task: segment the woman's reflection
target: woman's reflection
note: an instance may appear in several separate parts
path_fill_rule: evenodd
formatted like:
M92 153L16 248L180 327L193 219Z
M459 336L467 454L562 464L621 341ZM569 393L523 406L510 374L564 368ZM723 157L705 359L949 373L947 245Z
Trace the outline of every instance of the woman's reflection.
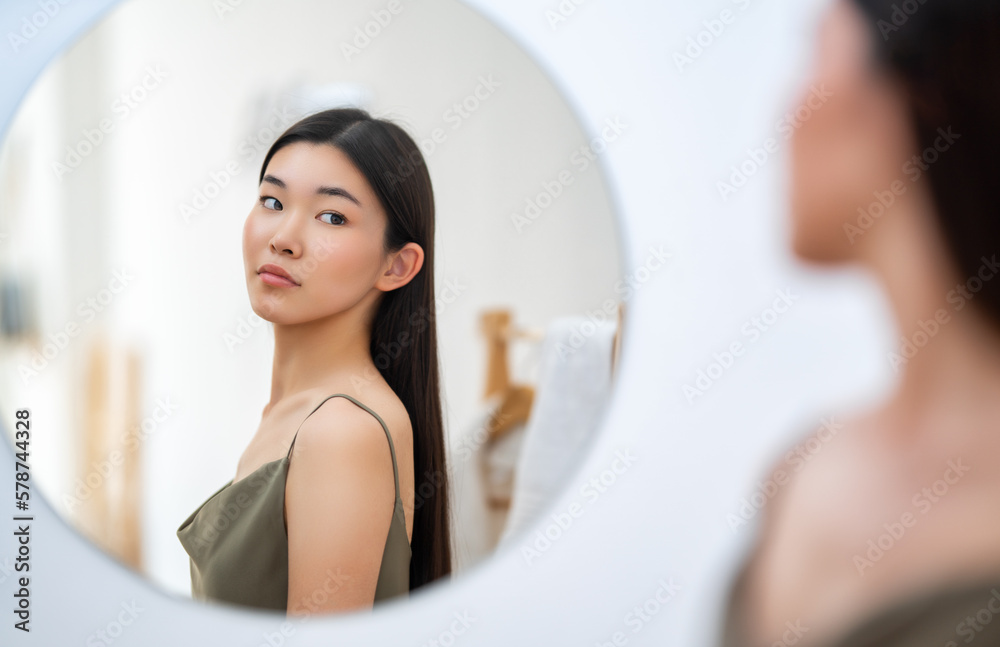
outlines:
M434 201L430 178L418 147L400 127L357 109L330 109L304 118L281 135L266 154L260 174L259 197L243 228L243 253L248 293L255 314L273 323L274 343L270 399L264 406L260 425L238 463L235 477L204 502L176 531L189 556L194 597L299 614L363 609L451 574L447 482L439 391L434 290ZM414 506L416 490L421 491L420 505Z

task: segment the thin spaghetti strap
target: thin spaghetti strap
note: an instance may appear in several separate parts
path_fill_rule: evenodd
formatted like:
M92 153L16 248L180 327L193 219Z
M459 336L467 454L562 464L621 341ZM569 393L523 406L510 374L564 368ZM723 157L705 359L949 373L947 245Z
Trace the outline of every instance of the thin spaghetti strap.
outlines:
M343 393L339 393L330 395L323 399L306 417L299 426L294 435L287 454L286 459L290 456L299 430L306 419L322 406L326 401L334 397L343 397L348 399L358 406L364 409L375 417L384 429L389 445L392 459L396 497L400 497L397 462L392 439L388 429L382 418L370 408L351 396Z

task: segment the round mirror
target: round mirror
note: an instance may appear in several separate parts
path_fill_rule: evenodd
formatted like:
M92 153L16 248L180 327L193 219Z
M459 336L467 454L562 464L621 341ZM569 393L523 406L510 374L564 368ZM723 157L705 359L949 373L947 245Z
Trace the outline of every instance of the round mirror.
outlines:
M242 468L268 457L250 450L270 394L275 348L274 325L251 308L240 234L258 199L258 178L266 151L285 130L307 115L333 108L356 107L397 124L415 140L431 177L435 206L434 295L446 472L438 474L411 468L414 507L447 477L452 575L461 575L508 541L531 560L531 529L587 449L610 393L623 309L635 277L623 273L614 214L600 155L629 133L628 124L613 113L598 123L581 123L550 79L520 48L484 18L456 0L339 3L133 0L122 4L45 70L25 98L0 149L0 380L0 416L12 421L15 409L27 408L40 431L32 437L32 478L50 504L84 535L133 570L179 596L192 594L188 555L176 535L180 523Z

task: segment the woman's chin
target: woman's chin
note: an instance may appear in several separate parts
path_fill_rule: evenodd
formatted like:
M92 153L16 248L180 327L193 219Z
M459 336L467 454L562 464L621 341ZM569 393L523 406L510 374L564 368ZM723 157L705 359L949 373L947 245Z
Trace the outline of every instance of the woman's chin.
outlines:
M805 263L821 265L831 265L840 264L850 261L849 255L845 254L843 247L835 238L840 233L828 233L824 235L813 235L807 236L798 232L793 232L791 243L791 250L796 259Z
M251 299L251 309L256 316L256 320L262 320L272 324L279 323L281 318L280 307L276 304L269 305L265 300L258 301ZM259 321L254 321L253 318L248 318L251 325L259 324Z

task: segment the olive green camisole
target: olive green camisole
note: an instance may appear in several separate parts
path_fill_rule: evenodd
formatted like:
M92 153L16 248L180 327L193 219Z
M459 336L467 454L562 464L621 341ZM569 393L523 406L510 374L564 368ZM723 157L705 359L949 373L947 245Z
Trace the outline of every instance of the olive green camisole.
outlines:
M234 483L231 479L196 509L177 530L177 536L189 556L192 596L197 599L276 610L286 612L288 608L288 541L284 518L284 499L287 471L297 429L286 456L264 464L250 474ZM340 396L350 400L373 415L385 430L392 458L396 497L377 582L374 603L393 597L408 595L411 548L407 537L403 504L400 494L396 457L392 440L385 422L370 408L345 393L326 396L305 418L309 418L328 399ZM330 582L330 592L339 584L335 579ZM293 604L308 609L311 602Z
M726 602L719 647L762 647L781 644L815 647L956 647L975 641L975 645L996 645L1000 644L1000 598L1000 581L982 580L976 582L954 583L912 593L908 597L897 599L873 609L866 615L850 624L842 627L839 636L820 642L809 640L808 627L791 620L786 625L787 629L777 642L753 643L746 638L747 612L747 563L731 584Z

